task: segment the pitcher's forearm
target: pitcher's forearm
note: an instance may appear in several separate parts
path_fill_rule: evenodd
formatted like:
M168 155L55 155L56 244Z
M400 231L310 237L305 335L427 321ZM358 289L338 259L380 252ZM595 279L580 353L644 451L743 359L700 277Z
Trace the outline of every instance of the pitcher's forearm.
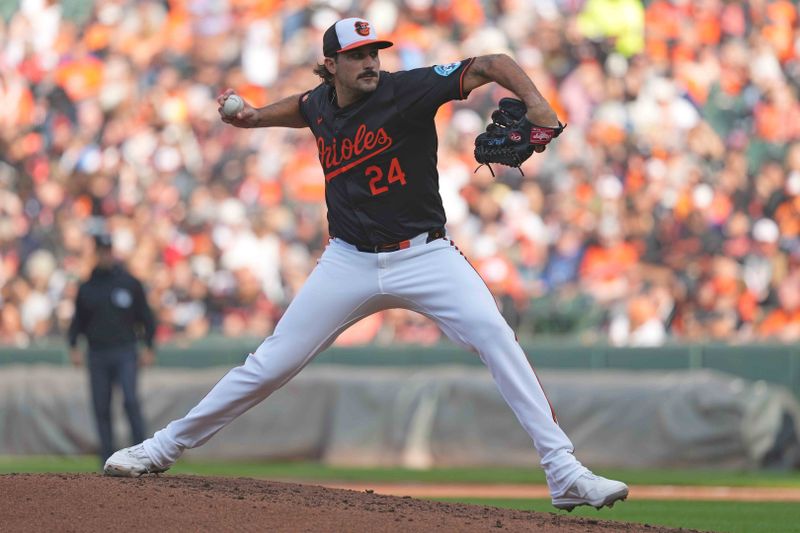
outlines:
M505 54L493 54L476 57L465 76L464 83L464 91L468 92L475 88L490 82L495 82L514 93L527 105L527 117L538 126L558 127L558 118L552 107L541 94L535 84L519 65L512 58Z
M307 126L300 112L299 99L301 95L295 94L268 105L260 108L256 108L256 112L253 127L284 127L301 128Z
M299 101L301 94L292 95L260 108L255 108L245 101L242 109L234 115L227 115L224 111L224 104L227 98L235 93L232 89L228 89L217 97L218 111L223 122L242 128L277 127L283 127L302 128L307 126L300 111Z

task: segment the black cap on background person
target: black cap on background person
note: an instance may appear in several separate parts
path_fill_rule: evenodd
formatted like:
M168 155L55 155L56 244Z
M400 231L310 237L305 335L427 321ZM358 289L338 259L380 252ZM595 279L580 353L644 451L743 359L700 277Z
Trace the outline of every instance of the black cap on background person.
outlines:
M113 242L111 236L108 234L102 233L104 234L99 234L94 237L95 242L95 246L98 248L111 249L113 246Z
M95 270L103 272L109 271L114 267L115 261L113 251L113 243L111 235L104 233L95 235L94 239L95 243L95 249L96 263Z
M326 57L333 57L338 53L361 47L367 45L374 45L380 49L391 47L394 43L384 40L379 40L373 26L366 20L359 18L346 18L338 21L328 28L323 36L323 55Z

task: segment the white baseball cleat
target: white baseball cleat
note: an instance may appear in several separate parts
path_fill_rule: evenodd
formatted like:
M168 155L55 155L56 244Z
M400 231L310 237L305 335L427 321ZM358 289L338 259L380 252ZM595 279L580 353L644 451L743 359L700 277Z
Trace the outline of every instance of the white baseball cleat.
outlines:
M142 443L133 446L121 449L109 457L104 466L104 473L109 476L126 477L139 477L144 474L156 474L167 471L169 467L160 467L154 464L145 451Z
M626 499L629 491L627 485L621 482L604 478L588 472L577 479L573 485L561 496L552 498L553 507L571 512L576 506L589 505L599 509L605 506L612 507L615 502Z

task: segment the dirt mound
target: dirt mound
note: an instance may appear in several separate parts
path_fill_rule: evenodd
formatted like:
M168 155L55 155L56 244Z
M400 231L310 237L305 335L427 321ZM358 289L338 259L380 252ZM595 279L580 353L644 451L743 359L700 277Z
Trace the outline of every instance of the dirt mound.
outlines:
M667 532L675 529L589 519L541 512L509 510L483 506L441 503L372 493L244 478L201 477L177 475L152 476L136 479L109 478L96 474L11 474L0 476L0 530L5 531L211 531L218 530L292 532L478 532L494 531L581 532Z

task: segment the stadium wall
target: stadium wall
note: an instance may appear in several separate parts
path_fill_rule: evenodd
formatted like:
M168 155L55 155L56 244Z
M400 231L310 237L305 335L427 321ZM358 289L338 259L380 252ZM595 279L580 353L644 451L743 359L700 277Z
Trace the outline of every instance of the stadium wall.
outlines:
M752 381L763 381L785 386L800 399L800 345L755 344L749 345L673 345L655 348L622 348L603 345L586 346L559 342L526 343L525 350L536 369L629 370L691 370L708 369L720 371ZM482 364L476 356L447 342L436 346L397 345L393 346L333 347L322 354L312 363L379 367L384 366L473 365L478 366ZM223 338L210 338L191 345L163 345L158 350L158 366L166 368L180 367L201 368L220 366L234 366L242 363L248 353L257 347L259 340L238 340ZM0 347L0 365L46 363L60 365L69 364L65 346L56 344L44 344L24 348Z
M537 462L532 443L500 395L488 372L481 367L460 365L377 367L316 364L306 369L264 402L243 414L202 447L187 452L191 458L225 460L311 460L339 466L399 466L417 468L489 465L530 466ZM567 431L582 461L593 467L662 468L800 469L800 403L785 387L746 380L713 370L539 370L560 425ZM70 455L96 453L98 444L91 414L86 371L41 363L37 365L6 365L0 369L0 455ZM201 368L153 368L142 373L140 391L147 426L151 432L186 414L227 371L227 367ZM120 397L113 405L117 443L131 442Z

